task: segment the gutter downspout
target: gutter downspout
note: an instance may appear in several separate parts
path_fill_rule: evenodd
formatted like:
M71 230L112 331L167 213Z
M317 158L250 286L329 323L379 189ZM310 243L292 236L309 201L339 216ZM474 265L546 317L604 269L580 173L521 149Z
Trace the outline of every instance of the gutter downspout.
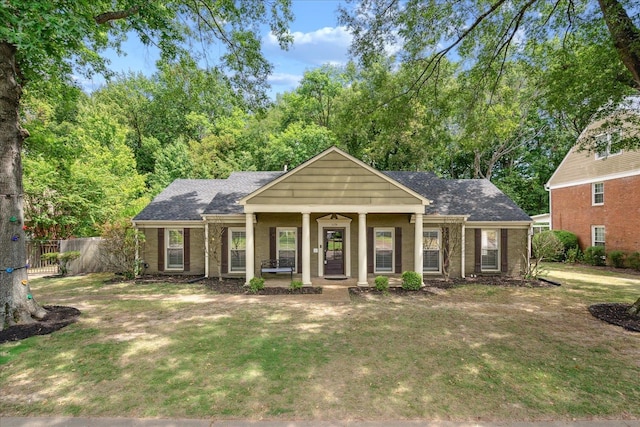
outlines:
M208 278L209 276L209 225L208 221L205 220L205 226L204 230L205 234L204 238L205 238L204 252L205 258L205 277Z

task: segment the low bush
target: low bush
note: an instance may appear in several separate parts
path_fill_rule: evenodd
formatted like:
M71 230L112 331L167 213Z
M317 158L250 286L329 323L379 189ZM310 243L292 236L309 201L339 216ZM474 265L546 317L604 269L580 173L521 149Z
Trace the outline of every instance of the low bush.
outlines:
M562 261L566 260L568 251L572 249L576 249L579 248L578 239L577 235L571 232L563 230L553 230L552 233L562 242L563 248L562 254L558 255L555 260L558 261Z
M406 290L419 290L422 285L422 277L417 272L411 271L406 271L402 273L402 288Z
M303 282L298 280L293 280L290 285L290 288L293 290L298 290L302 288L303 286Z
M565 259L565 262L573 264L582 260L582 253L579 248L572 248L567 251Z
M606 257L605 254L605 250L603 246L590 246L585 249L584 254L584 263L595 266L604 266Z
M614 251L610 251L607 255L607 258L610 265L617 268L624 268L625 266L625 254L623 251L617 250L612 250Z
M377 276L375 279L375 290L383 292L388 291L389 285L389 281L388 277L384 276Z
M636 251L628 255L626 260L629 267L635 270L640 271L640 252Z
M264 282L265 282L264 278L253 277L249 282L249 291L252 293L256 293L263 289L264 289Z

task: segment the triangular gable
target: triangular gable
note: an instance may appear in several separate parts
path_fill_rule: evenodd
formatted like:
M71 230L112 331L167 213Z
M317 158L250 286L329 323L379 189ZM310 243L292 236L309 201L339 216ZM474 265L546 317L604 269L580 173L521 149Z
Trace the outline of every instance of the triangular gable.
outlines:
M332 147L238 201L242 205L320 205L342 206L366 205L378 206L405 205L429 205L428 199L336 147Z

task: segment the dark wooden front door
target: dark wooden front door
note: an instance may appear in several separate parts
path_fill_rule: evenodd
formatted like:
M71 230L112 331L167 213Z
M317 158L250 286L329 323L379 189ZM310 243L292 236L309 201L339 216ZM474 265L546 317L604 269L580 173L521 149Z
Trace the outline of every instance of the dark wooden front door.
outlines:
M324 255L325 263L324 276L345 275L344 266L344 228L324 229Z

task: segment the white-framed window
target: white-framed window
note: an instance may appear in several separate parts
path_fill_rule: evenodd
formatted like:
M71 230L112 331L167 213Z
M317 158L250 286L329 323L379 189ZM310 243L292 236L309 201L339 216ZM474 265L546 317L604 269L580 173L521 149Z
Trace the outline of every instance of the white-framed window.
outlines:
M165 234L166 262L166 270L182 270L184 267L184 229L167 229Z
M377 273L393 273L394 269L394 238L395 230L392 228L374 228L374 271Z
M613 131L613 132L602 134L596 136L596 147L600 147L598 152L596 152L595 157L596 160L605 159L611 156L617 155L622 153L622 149L615 147L616 143L620 138L620 131Z
M294 267L294 270L298 269L296 265L297 261L297 228L277 228L277 239L276 244L277 258L281 266L289 266Z
M481 229L481 271L499 271L499 250L500 234L498 229Z
M603 205L604 203L604 185L603 181L598 183L593 183L592 186L592 205Z
M441 233L439 229L423 229L423 271L432 273L441 271Z
M605 227L603 226L592 226L592 246L605 246Z
M245 272L246 268L246 232L244 228L230 228L228 234L228 246L229 272Z

